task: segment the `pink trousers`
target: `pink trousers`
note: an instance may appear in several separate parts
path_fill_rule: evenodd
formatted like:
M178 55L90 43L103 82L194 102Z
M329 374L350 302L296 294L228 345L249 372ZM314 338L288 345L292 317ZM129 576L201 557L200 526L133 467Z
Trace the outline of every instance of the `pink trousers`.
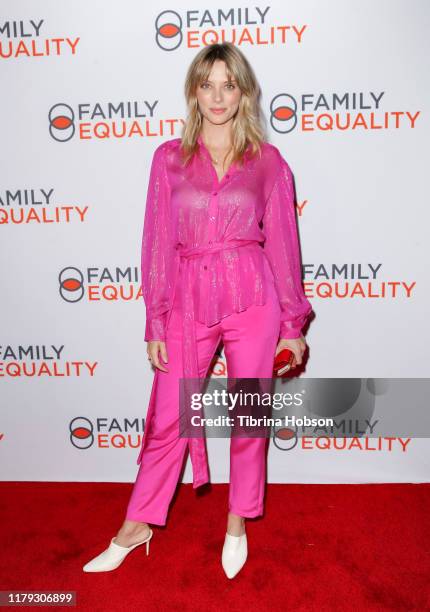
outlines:
M166 524L169 506L174 494L188 448L188 439L179 437L179 379L183 376L182 359L182 318L180 293L177 289L174 304L166 334L167 363L168 373L159 371L159 383L151 425L136 479L126 511L126 519L160 525ZM268 279L268 299L262 307L254 305L239 313L232 313L210 328L195 320L197 348L200 378L208 377L208 370L220 340L223 342L229 378L271 378L274 358L280 330L280 307L273 281ZM246 438L232 436L230 440L230 466L229 511L240 516L252 518L263 514L268 438Z

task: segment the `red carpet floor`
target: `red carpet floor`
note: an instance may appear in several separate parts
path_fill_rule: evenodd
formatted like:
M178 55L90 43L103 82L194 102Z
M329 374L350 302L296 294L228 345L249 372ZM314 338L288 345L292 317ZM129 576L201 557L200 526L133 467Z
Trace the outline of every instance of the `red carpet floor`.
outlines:
M104 549L121 524L132 485L95 483L17 483L0 483L2 539L0 561L0 590L74 590L77 594L77 609L108 611L163 610L293 611L430 610L429 580L430 576L430 484L344 485L267 485L265 517L246 521L250 555L246 565L233 581L225 578L220 559L225 530L228 485L207 485L195 491L190 485L180 485L171 506L167 527L155 527L148 558L142 546L132 552L117 570L100 574L82 573L83 564Z

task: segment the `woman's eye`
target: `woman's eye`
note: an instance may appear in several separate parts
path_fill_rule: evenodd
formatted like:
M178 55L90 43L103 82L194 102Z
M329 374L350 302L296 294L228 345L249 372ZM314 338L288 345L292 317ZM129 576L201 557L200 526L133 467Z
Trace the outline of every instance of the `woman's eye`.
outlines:
M204 89L206 89L210 87L210 84L208 83L202 83L200 87ZM231 89L235 89L235 84L231 83L227 83L226 86L227 88Z

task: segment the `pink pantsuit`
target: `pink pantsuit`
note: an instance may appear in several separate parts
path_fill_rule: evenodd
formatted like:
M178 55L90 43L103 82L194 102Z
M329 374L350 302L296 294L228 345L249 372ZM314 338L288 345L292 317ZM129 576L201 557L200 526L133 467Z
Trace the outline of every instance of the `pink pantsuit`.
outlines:
M165 524L169 504L177 484L186 449L190 449L194 488L209 481L205 438L182 438L178 436L179 396L179 379L204 378L219 341L223 339L229 377L270 378L278 338L298 338L312 308L303 293L291 170L275 146L265 142L260 154L252 155L251 146L246 151L244 164L233 163L220 182L208 151L199 135L197 152L188 166L181 166L179 138L163 142L154 152L149 182L142 245L142 289L146 307L145 340L162 340L166 342L169 372L155 371L142 445L137 461L140 466L125 518L161 525ZM231 437L229 510L246 518L262 515L267 439Z

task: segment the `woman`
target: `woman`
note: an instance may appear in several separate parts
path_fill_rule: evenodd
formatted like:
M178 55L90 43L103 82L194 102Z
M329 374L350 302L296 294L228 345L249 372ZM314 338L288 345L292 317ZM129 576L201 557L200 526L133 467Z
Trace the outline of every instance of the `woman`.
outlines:
M137 461L140 466L128 506L124 523L106 550L84 566L84 571L104 571L115 569L134 548L146 542L148 555L149 541L153 534L149 524L165 525L168 508L176 487L186 451L189 446L193 470L193 486L197 487L209 480L204 438L178 436L179 381L205 377L219 341L223 340L229 378L272 378L274 356L285 347L294 352L293 366L301 363L306 344L301 331L312 309L303 293L291 170L277 148L264 140L258 109L259 89L253 71L243 54L231 42L204 47L197 55L188 70L185 87L188 114L182 137L163 142L154 152L147 196L142 246L142 287L146 308L146 330L147 352L155 373L141 450ZM267 439L263 437L232 437L230 441L230 481L227 526L221 560L226 574L231 579L241 569L247 558L245 519L262 515Z

